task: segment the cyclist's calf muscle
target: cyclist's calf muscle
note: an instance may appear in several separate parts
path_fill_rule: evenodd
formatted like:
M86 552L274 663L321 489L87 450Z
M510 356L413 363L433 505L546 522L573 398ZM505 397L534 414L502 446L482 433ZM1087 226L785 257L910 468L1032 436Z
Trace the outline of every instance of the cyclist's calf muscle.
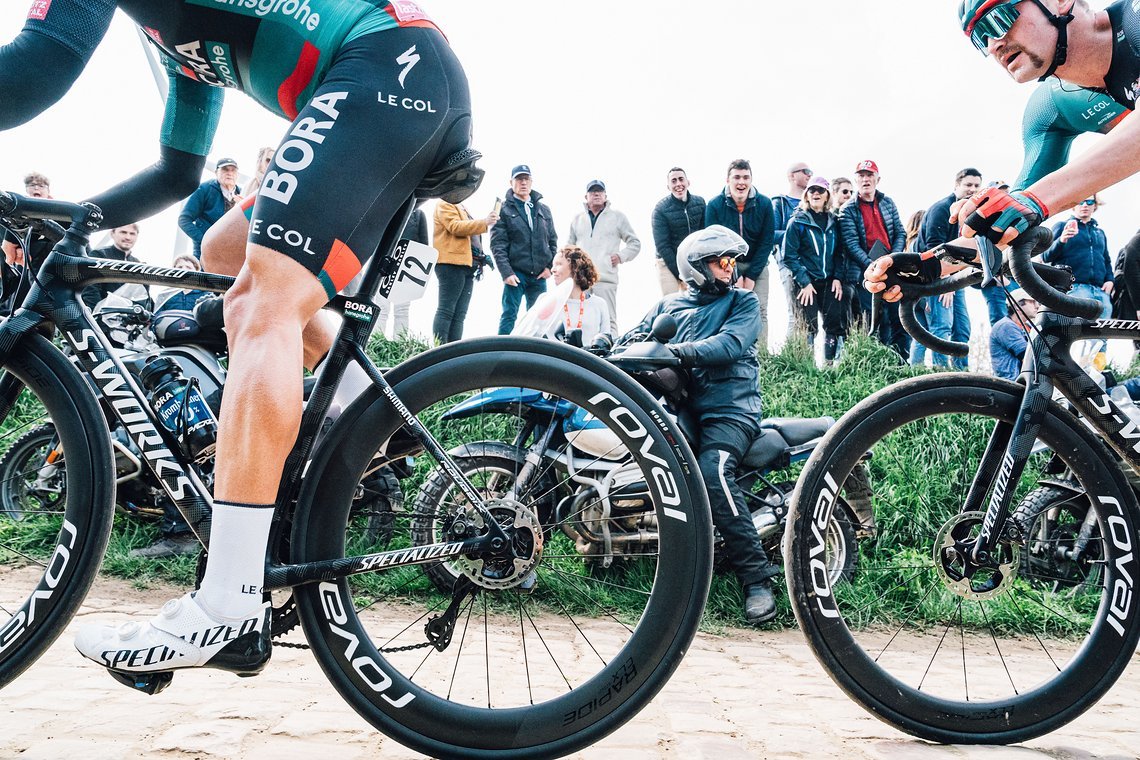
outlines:
M265 505L275 501L282 469L299 427L302 407L302 378L298 371L302 350L302 329L328 300L323 287L300 264L270 249L250 244L245 265L226 298L226 325L231 350L227 390L223 402L217 447L217 499Z

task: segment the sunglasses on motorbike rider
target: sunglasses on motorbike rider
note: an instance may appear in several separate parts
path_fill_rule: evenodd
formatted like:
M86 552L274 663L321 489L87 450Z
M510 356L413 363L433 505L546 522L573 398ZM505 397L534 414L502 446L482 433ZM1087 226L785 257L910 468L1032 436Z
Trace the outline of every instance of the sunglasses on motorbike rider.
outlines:
M1003 1L984 11L970 25L967 30L973 45L985 55L989 56L988 47L991 40L999 40L1007 34L1019 16L1016 4Z
M709 263L717 263L721 269L731 271L738 265L735 257L723 256L718 259L711 259Z

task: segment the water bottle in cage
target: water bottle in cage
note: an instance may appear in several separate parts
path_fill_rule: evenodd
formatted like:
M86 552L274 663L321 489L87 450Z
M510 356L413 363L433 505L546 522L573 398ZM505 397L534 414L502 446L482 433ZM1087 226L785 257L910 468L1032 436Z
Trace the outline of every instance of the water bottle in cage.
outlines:
M164 427L176 437L184 453L198 462L213 456L217 435L217 420L202 396L195 381L185 378L178 363L170 357L159 356L149 360L138 375L148 395L148 399Z

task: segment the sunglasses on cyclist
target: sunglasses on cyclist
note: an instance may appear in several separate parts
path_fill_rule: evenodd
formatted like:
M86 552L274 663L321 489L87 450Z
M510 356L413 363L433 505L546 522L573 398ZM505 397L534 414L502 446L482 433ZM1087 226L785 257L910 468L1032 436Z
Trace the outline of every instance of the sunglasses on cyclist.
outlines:
M1086 206L1095 206L1098 202L1094 199L1084 199L1086 200L1081 201L1079 205Z
M999 0L996 4L987 9L983 5L978 14L967 28L967 32L974 46L985 55L989 56L988 47L991 40L999 40L1005 36L1018 18L1019 14L1015 3Z

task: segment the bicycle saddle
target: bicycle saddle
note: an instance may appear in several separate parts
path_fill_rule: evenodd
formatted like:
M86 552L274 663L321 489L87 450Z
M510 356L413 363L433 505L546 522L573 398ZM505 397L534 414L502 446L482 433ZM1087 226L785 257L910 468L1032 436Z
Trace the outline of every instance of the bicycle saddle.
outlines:
M471 196L481 185L485 172L474 164L483 156L480 152L472 148L466 148L450 155L436 168L426 175L415 192L415 196L421 200L432 198L438 198L453 204L459 203Z

